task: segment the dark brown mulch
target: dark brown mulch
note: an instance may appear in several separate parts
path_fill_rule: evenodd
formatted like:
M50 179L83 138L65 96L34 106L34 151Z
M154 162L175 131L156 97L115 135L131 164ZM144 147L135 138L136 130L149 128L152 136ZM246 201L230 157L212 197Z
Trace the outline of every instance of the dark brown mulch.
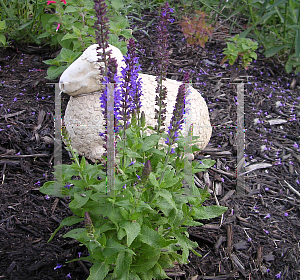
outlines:
M299 143L300 87L299 77L286 74L282 66L260 55L247 72L239 72L232 68L220 66L225 37L229 36L226 27L219 28L204 50L187 49L177 23L171 26L171 34L174 39L170 44L171 56L168 78L182 80L183 71L192 71L194 87L202 93L208 103L213 131L209 146L196 157L200 159L205 156L216 160L216 166L204 174L197 174L201 181L216 192L207 203L227 206L228 210L222 217L203 222L205 226L189 228L190 238L198 243L197 251L202 254L202 258L190 254L189 263L169 273L175 279L300 279L299 253L300 227L299 217L300 187L299 173L300 153ZM45 198L38 190L41 185L52 178L54 123L54 87L45 80L47 66L41 62L51 56L50 51L36 52L31 47L30 52L22 50L7 49L2 51L0 59L0 142L0 279L70 279L86 279L89 265L85 262L64 263L87 252L76 242L61 237L69 229L62 229L51 242L47 241L62 219L70 214L67 199ZM245 140L245 194L236 194L236 158L237 86L244 82ZM140 31L134 33L140 45L140 60L144 73L153 74L153 55L150 51L155 36L154 25L144 30L149 36ZM154 17L149 14L143 17L144 22L135 23L141 27ZM63 105L69 97L62 95ZM64 150L63 159L68 160L67 154ZM283 122L278 124L271 123L279 119Z

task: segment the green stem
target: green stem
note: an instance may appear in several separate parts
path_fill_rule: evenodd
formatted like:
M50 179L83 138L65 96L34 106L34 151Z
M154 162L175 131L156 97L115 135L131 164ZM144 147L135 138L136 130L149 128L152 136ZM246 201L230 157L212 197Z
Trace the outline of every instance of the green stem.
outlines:
M5 12L6 12L7 16L7 17L12 19L13 17L6 5L4 4L3 0L0 0L0 3Z
M287 20L287 11L289 2L288 0L285 4L285 10L284 21L284 25L283 38L285 41L286 36L286 32Z
M252 7L250 4L250 0L247 0L247 4L249 9L250 14L254 29L254 31L257 37L262 44L265 49L266 49L266 46L264 42L261 37L261 35L257 28L257 22L256 24L253 12Z

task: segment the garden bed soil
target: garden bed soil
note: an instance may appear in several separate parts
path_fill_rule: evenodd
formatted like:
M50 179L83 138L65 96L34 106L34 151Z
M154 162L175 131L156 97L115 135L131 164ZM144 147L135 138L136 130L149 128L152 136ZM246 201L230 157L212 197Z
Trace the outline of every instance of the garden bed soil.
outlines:
M189 227L190 238L198 243L197 251L204 257L190 255L188 264L177 266L167 273L174 279L291 279L300 279L299 249L300 233L300 184L299 180L300 146L300 85L299 76L286 74L283 67L272 59L266 59L261 53L247 71L239 71L229 66L220 66L223 57L222 50L226 45L224 39L229 36L229 29L221 22L204 50L187 47L177 22L171 25L170 62L168 78L182 80L184 71L191 71L193 85L201 92L208 104L213 131L209 146L195 158L209 157L216 160L216 165L206 173L196 174L201 184L206 185L215 192L205 204L210 205L220 204L229 208L222 217L203 221L204 227ZM71 228L62 228L51 242L47 241L62 219L72 214L68 208L68 199L48 198L39 192L39 187L53 178L54 100L54 85L45 79L47 67L42 61L53 57L54 51L32 47L19 47L3 49L0 56L0 143L0 279L22 280L45 279L87 279L90 263L82 261L66 263L76 257L87 255L86 251L77 241L61 237ZM237 163L236 127L237 119L237 87L244 88L245 166L244 187L245 193L237 193L236 167ZM155 25L133 33L139 44L140 62L144 73L153 74L153 43L155 39ZM137 22L136 26L141 28L154 17L149 13L143 17L144 22ZM62 94L63 112L68 100L68 95ZM67 151L63 150L63 159L66 164L70 162Z

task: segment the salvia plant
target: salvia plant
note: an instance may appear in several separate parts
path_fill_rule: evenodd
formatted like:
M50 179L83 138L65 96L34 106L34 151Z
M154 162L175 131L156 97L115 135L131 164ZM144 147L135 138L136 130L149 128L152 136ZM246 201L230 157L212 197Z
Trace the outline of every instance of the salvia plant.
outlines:
M82 227L71 229L64 237L74 238L87 247L89 254L79 259L93 262L88 280L128 279L145 280L168 278L163 268L173 267L175 262L182 264L187 263L190 251L200 256L194 249L198 244L188 239L187 227L203 225L198 220L210 219L220 215L228 208L217 206L202 206L203 202L210 196L207 190L198 189L192 182L188 188L182 186L186 175L184 169L188 166L193 173L206 170L214 164L213 160L207 159L200 162L189 162L184 158L185 140L180 131L184 123L185 105L185 96L187 92L188 74L184 75L184 82L179 88L173 115L167 130L161 125L155 128L147 127L141 101L141 82L138 76L139 67L136 52L136 44L132 38L128 43L128 52L124 59L126 67L122 69L122 77L116 77L116 62L104 51L107 46L107 29L106 6L103 0L95 1L98 29L96 33L96 39L99 44L99 61L105 62L101 72L105 75L101 82L106 86L101 95L101 107L107 126L105 131L100 132L100 137L108 137L108 117L113 109L115 124L116 151L115 170L112 196L107 181L107 167L102 164L88 164L83 156L80 161L78 154L71 147L71 142L65 129L63 134L67 148L73 155L73 164L57 166L54 173L57 180L45 183L40 191L45 194L63 197L68 196L71 200L69 206L74 215L64 219L49 240L64 226L71 226L77 224ZM160 84L161 74L157 80L160 88L157 92L157 106L163 116L162 101L166 92ZM161 10L160 18L166 25L170 10L167 3ZM114 109L107 106L110 95L109 85L112 85L115 101ZM157 30L161 39L164 27ZM145 129L151 129L153 133L148 135ZM197 151L196 146L192 146L192 151ZM158 141L164 139L163 145Z

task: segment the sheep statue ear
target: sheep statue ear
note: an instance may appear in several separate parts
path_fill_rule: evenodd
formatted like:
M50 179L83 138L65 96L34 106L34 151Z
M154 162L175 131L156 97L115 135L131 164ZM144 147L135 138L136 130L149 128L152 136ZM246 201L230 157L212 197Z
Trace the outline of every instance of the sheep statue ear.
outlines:
M60 78L59 85L61 91L71 96L76 96L81 94L85 94L98 91L102 88L99 82L100 78L99 68L100 64L97 60L98 60L96 47L99 45L95 44L87 48L80 57L71 64L63 73ZM125 67L125 63L123 61L123 55L119 49L109 44L108 50L111 50L111 56L116 58L118 65L118 69L120 73L121 67Z

